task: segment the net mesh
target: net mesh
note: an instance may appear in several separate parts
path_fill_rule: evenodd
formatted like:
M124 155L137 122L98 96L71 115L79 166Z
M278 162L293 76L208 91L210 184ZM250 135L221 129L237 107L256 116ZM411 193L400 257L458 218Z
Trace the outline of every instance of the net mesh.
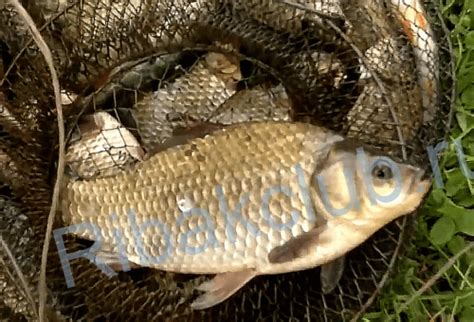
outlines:
M107 1L42 0L26 2L25 6L51 49L60 80L68 136L67 151L68 170L71 175L86 178L114 173L158 150L176 129L210 121L223 124L266 119L303 121L320 124L383 149L397 158L425 166L429 164L425 148L443 139L450 124L454 85L452 57L448 35L437 6L433 1L321 0L293 1L250 0L246 1L210 0L149 1L143 0ZM83 258L70 261L75 287L67 288L54 240L49 254L47 272L48 297L47 314L53 320L60 318L79 320L151 319L158 320L184 319L192 321L213 320L304 320L327 321L349 319L366 310L386 280L409 232L406 218L390 224L349 254L343 278L334 292L325 296L320 290L318 268L302 272L256 278L228 300L209 310L196 312L188 309L198 278L143 268L109 277ZM1 165L0 230L3 243L0 254L4 264L0 269L0 319L28 320L36 318L28 293L36 301L40 258L54 181L57 153L57 133L53 91L44 59L15 10L7 4L0 4L0 157ZM88 115L97 111L107 112L99 117L107 124L96 136L87 137ZM65 235L67 253L91 246L86 242ZM7 248L26 277L28 292L22 286ZM63 227L58 218L54 228ZM94 148L106 144L108 150ZM426 12L420 15L420 3Z

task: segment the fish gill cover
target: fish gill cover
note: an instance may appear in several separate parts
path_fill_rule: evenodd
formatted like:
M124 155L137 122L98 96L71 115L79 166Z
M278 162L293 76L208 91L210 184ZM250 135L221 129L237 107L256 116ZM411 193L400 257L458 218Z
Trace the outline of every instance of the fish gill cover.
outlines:
M43 0L27 2L25 6L52 52L61 87L64 111L66 115L68 173L72 176L101 176L127 167L123 154L125 150L136 163L146 154L151 154L172 135L173 130L206 122L228 124L251 120L292 120L320 124L384 150L393 156L429 168L427 147L443 140L450 123L454 86L452 58L447 34L436 3L425 1L423 15L419 1L350 1L320 0L296 2L255 0L243 1L182 0L178 1L85 1ZM409 233L409 218L402 218L379 231L368 241L348 255L345 272L336 289L328 295L321 292L318 269L256 278L224 303L205 311L192 311L189 307L197 281L188 276L141 268L109 277L83 257L70 262L75 287L68 289L54 242L50 248L46 275L48 288L47 313L49 319L93 320L97 319L196 320L300 320L331 321L351 318L366 310L389 275ZM10 263L13 256L25 278L22 284L11 263L0 267L0 317L34 320L38 296L39 265L57 164L57 132L54 94L45 60L17 12L8 4L0 4L0 105L2 184L0 229L5 247L1 247L3 263ZM109 116L101 116L104 125L111 115L115 125L87 138L88 119L81 116L104 110ZM112 149L91 149L80 144L97 141L107 131L120 131ZM64 235L68 253L91 246L84 241ZM138 140L123 135L121 128L134 135ZM55 229L64 226L57 215Z

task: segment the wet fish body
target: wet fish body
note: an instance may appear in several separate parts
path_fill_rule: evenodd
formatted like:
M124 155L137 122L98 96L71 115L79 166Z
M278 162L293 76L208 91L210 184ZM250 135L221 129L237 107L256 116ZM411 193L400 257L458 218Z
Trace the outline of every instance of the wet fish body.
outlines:
M238 60L219 53L208 53L193 66L189 72L170 83L166 83L154 93L146 96L133 107L133 115L145 150L151 150L156 146L162 143L164 139L171 137L173 129L178 126L185 127L191 122L205 119L208 116L236 92L236 84L241 78Z
M71 142L67 149L65 159L67 165L71 171L71 175L84 179L89 179L96 176L107 176L115 174L121 171L134 163L134 162L143 160L145 154L139 143L130 131L123 126L111 115L102 111L84 117L73 135Z
M6 320L17 320L20 316L27 317L30 321L36 318L34 305L37 303L32 303L25 291L12 261L7 252L8 250L15 260L18 267L25 276L29 290L32 294L36 295L33 282L33 278L36 273L36 263L39 262L39 256L31 250L37 246L35 233L28 219L22 212L18 204L13 201L9 198L4 196L0 196L0 236L1 241L0 246L0 316L4 316Z
M419 0L392 0L389 8L400 24L404 34L411 45L415 59L416 76L420 92L423 111L423 122L428 122L434 118L438 96L439 66L438 48L433 30L428 20L428 14ZM349 1L341 2L343 10L350 22L351 27L348 33L358 47L365 51L370 64L374 59L380 61L397 60L399 53L393 51L396 47L390 48L385 45L394 41L393 27L390 23L387 14L378 0L356 0L355 2ZM369 73L363 68L362 78L366 78ZM382 70L381 76L385 75Z
M350 210L345 216L334 217L323 204L323 199L313 180L316 175L332 180L327 189L328 200L337 209L350 202L348 187L344 187L343 160L347 158L350 164L355 164L355 147L348 148L345 139L325 129L302 123L258 122L232 126L186 144L161 152L138 164L132 169L112 177L66 183L61 202L64 222L69 225L89 223L98 228L102 236L102 251L97 258L108 258L119 251L115 237L117 229L122 232L124 256L133 264L182 273L219 274L213 279L197 288L207 292L192 304L196 309L209 307L225 300L256 275L282 273L310 268L331 262L359 245L388 222L415 209L430 185L427 181L420 181L421 170L405 165L399 165L403 183L400 195L392 202L371 206L362 191L356 190L361 200L361 210ZM377 189L383 196L393 185L393 178L379 179ZM79 230L73 232L81 237L92 240L98 239L92 230ZM356 185L360 185L361 170L355 167ZM296 214L299 216L293 225L288 225ZM370 163L378 156L370 154L368 158ZM136 227L146 227L137 235ZM199 233L194 229L207 227Z
M167 54L152 58L147 61L134 66L128 70L117 80L111 81L104 86L96 93L94 93L94 102L96 105L103 105L108 100L113 97L118 93L125 91L131 92L140 90L141 91L148 89L153 81L162 81L164 78L172 76L174 72L178 72L177 67L181 55L177 53L173 54Z
M352 109L348 114L348 136L362 140L368 143L378 145L382 142L399 142L403 144L410 142L414 139L423 121L423 114L425 109L422 98L422 90L419 85L417 74L413 72L417 67L417 63L412 61L411 46L400 41L390 35L381 38L365 51L364 60L365 65L361 65L361 77L359 81L359 86L363 87L362 91ZM370 11L374 11L377 7L373 2ZM375 74L379 79L374 78Z
M422 122L423 115L420 102L421 97L419 88L416 86L409 90L389 89L385 97L376 84L370 83L365 87L356 104L349 114L348 119L350 125L347 136L352 138L356 138L373 145L378 146L384 142L399 142L400 144L410 142L416 137L418 129ZM382 148L388 152L398 152L389 145L386 145ZM384 98L390 98L391 105L390 106ZM368 109L367 106L372 106L372 109ZM393 109L389 108L393 105Z
M375 45L379 40L390 36L389 30L391 29L388 23L386 15L378 0L353 0L351 1L341 1L341 8L348 22L348 35L357 47L363 51Z
M280 121L289 121L291 112L291 103L283 86L281 84L270 87L263 85L256 86L252 88L239 91L230 98L217 109L214 116L210 119L211 122L225 125L251 121L263 121L267 120Z
M423 120L423 109L421 91L414 74L410 71L410 66L401 62L406 61L402 52L395 51L394 55L400 57L400 64L392 59L390 63L376 57L368 65L383 79L387 79L383 89L379 87L377 82L373 79L367 69L362 73L369 78L361 80L362 92L348 115L348 136L359 139L365 142L378 144L382 142L403 140L409 142L415 138Z
M226 1L232 5L234 10L238 10L244 12L257 21L264 24L281 31L286 32L299 33L303 31L303 21L310 21L322 23L322 18L313 12L295 8L287 4L268 0L246 0L242 1ZM306 0L304 1L299 1L298 5L303 5L310 10L314 10L324 15L336 17L340 18L344 16L338 0Z
M416 59L419 83L422 90L422 95L424 111L424 116L423 121L428 122L434 119L436 112L436 106L438 97L439 65L438 48L431 25L429 23L427 14L420 0L392 0L391 2L397 16L403 27L405 33L412 45Z
M368 66L372 71L376 72L379 77L383 78L387 76L393 75L395 70L407 69L403 65L409 60L405 51L402 50L406 49L401 47L393 37L381 38L373 47L372 45L365 53L365 59L364 64L361 65L361 73L360 80L366 80L372 78L371 71L365 66Z

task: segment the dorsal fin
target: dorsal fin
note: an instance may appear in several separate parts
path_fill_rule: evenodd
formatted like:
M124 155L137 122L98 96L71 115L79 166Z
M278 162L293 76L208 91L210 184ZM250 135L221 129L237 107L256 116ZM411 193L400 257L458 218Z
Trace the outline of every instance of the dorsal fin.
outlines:
M159 152L161 152L170 148L186 144L188 142L198 138L203 138L206 136L224 128L228 126L220 124L208 122L200 122L200 123L193 125L189 127L180 127L173 130L172 137L168 138L164 142L160 144L155 146L150 152L149 150L149 155L153 155Z

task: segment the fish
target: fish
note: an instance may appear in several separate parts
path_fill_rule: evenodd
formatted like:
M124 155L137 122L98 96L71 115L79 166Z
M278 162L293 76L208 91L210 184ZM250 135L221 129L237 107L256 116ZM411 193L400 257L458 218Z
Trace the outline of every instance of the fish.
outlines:
M393 42L395 37L399 37L398 28L402 31L412 48L416 63L415 65L417 81L420 88L423 111L423 123L432 121L436 113L436 107L439 95L439 50L433 30L429 22L427 13L422 4L419 0L391 0L387 11L380 1L374 0L358 0L354 1L341 1L343 11L350 23L348 34L357 46L367 54L374 54L373 49L382 49L383 43L388 41ZM396 58L387 47L378 56L390 56L390 58ZM397 19L393 22L390 18L390 13Z
M245 122L270 120L279 121L291 121L291 116L292 104L282 84L274 85L260 84L251 88L241 90L236 93L216 109L209 121L212 123L226 125Z
M359 1L343 1L343 12L352 19L347 23L349 27L348 34L359 48L365 49L364 62L361 66L360 81L363 89L354 106L348 114L347 122L349 126L347 136L363 140L367 143L378 145L382 142L399 142L405 144L414 138L423 118L423 108L431 104L426 102L426 94L422 107L420 103L422 99L420 89L413 86L411 64L406 65L410 58L406 50L396 40L390 31L391 27L380 3L372 0L363 0ZM330 293L337 285L342 275L344 268L345 257L343 256L322 268L321 273L321 282L323 294ZM382 80L386 80L394 85L389 85L384 93L374 80L371 71L375 72ZM393 105L393 111L382 95L389 97ZM398 5L395 9L399 17L402 8ZM416 42L412 34L406 32L406 26L405 31L411 38L412 43ZM396 84L409 86L406 91ZM383 149L388 152L392 147L385 145ZM421 75L429 75L425 68ZM365 66L370 66L370 72Z
M116 119L105 111L98 111L93 114L83 116L73 134L67 148L65 158L65 162L70 175L77 178L88 179L98 176L105 177L118 173L135 162L142 161L145 157L145 153L135 136Z
M425 108L423 104L422 89L419 85L417 74L413 72L417 67L417 63L413 58L412 46L400 37L401 29L396 20L390 20L390 14L379 1L369 0L359 0L354 6L346 2L345 12L349 17L351 9L355 12L350 16L353 27L352 33L359 36L354 38L357 45L365 50L358 83L362 91L347 117L347 137L356 138L384 149L384 151L398 153L399 147L411 144L423 122ZM356 24L356 13L360 13L366 19L367 23ZM369 26L374 31L368 32Z
M41 14L43 15L44 19L48 21L54 19L54 16L60 13L65 11L71 4L66 0L40 0L28 5L28 10L36 15Z
M7 132L11 135L17 138L22 139L28 132L27 124L23 124L16 114L14 113L14 109L9 102L6 95L0 90L0 126Z
M358 66L357 54L350 50L350 46L338 32L326 26L316 25L304 28L304 33L297 30L293 32L281 31L259 22L252 17L253 11L245 9L245 4L241 2L222 6L218 12L212 12L200 18L193 27L201 38L201 42L207 43L220 39L231 39L240 43L240 51L258 61L285 76L278 79L284 86L297 111L295 120L301 121L306 116L313 117L337 130L342 124L344 117L355 102L354 90L358 88L354 86L354 80L358 78L355 66ZM339 71L325 68L324 64L317 64L321 57L320 52L331 61L339 60L345 78L342 84L335 84L334 72L339 75ZM320 74L321 69L325 71Z
M405 47L401 46L395 38L391 37L387 37L381 39L367 50L364 55L364 64L361 64L361 73L360 80L367 80L373 77L371 70L375 72L380 78L384 79L386 76L393 77L395 69L396 70L404 69L404 66L410 58ZM371 71L366 67L370 66Z
M31 255L31 251L36 245L34 232L28 219L22 212L20 205L2 194L0 197L0 210L1 214L0 218L0 292L1 297L0 304L0 316L8 312L9 318L14 320L22 316L28 320L33 320L38 317L35 315L36 303L31 301L24 289L13 263L12 259L7 255L9 251L22 272L28 280L28 283L32 282L31 278L35 269L33 264L37 258ZM31 288L30 292L34 293L33 284L27 284ZM2 184L2 189L5 188Z
M357 102L348 115L348 121L349 127L347 135L353 138L357 138L369 143L378 145L382 144L386 145L385 149L393 149L393 145L387 144L387 142L400 142L399 134L399 130L405 142L409 142L414 139L421 124L423 115L420 105L421 94L417 86L413 86L412 88L404 89L389 87L386 93L382 92L375 82L371 82L364 87L363 93L359 97ZM393 107L392 111L385 99L386 97L390 98Z
M12 3L3 0L0 4L0 39L11 48L12 51L19 50L26 44L25 38L29 35L28 28L20 17Z
M185 71L178 68L179 62L182 57L181 53L173 53L171 54L166 54L155 57L151 57L145 61L139 62L134 62L131 67L128 62L119 66L107 76L102 79L94 85L94 91L85 102L84 106L93 105L96 107L102 107L113 104L113 107L120 112L130 111L129 107L135 103L142 92L146 92L151 90L153 86L153 82L160 82L166 78L176 77L176 75ZM128 113L122 113L121 117L126 117Z
M270 27L283 32L300 33L305 29L305 22L311 21L320 24L324 23L320 16L311 11L307 11L302 9L291 6L291 4L277 2L269 0L249 0L244 1L225 1L232 5L233 10L244 12L257 21ZM306 0L297 2L297 4L319 13L327 18L335 18L344 19L344 14L341 8L338 0Z
M169 83L164 82L158 90L145 96L133 106L132 115L137 125L137 129L140 136L143 148L148 151L152 150L166 139L171 137L173 128L179 126L186 127L191 122L203 120L237 91L237 84L242 78L239 61L236 56L214 52L208 52L194 65L189 72Z
M347 135L352 138L361 139L368 143L379 145L384 144L386 149L393 149L393 145L387 144L387 142L399 142L403 144L411 142L416 136L423 121L422 93L413 70L416 66L410 60L410 56L407 48L398 43L393 37L382 39L365 52L365 62L370 69L362 68L359 84L363 89L347 118L348 130ZM382 82L381 86L373 77L372 72L373 70Z
M424 178L424 170L410 165L392 161L379 151L365 147L357 141L348 139L328 129L306 123L265 121L267 122L246 122L228 126L162 151L113 176L88 180L72 180L66 177L61 190L60 206L63 223L75 228L68 231L76 236L93 241L100 241L91 253L95 263L112 267L117 270L126 270L125 263L183 274L217 274L214 278L197 286L196 290L205 292L190 304L194 310L206 309L223 302L259 275L279 274L308 269L333 262L365 241L386 224L415 210L420 205L431 186L431 181ZM395 190L399 192L391 200L376 198L369 191L384 197Z
M204 1L183 0L179 1L164 0L151 2L142 0L116 1L101 0L97 1L87 0L76 2L61 0L45 0L36 2L29 6L28 10L40 25L49 22L58 32L53 35L44 35L45 40L57 58L58 72L63 84L77 93L87 92L89 88L107 78L110 71L120 64L133 58L140 58L153 49L164 52L173 46L182 43L190 33L188 21L207 8Z
M347 114L347 127L346 136L360 140L378 147L385 152L392 152L397 151L398 145L394 150L393 145L385 142L400 142L400 146L412 140L417 135L417 130L421 124L423 115L423 107L421 103L421 94L412 71L412 64L408 63L411 58L407 49L393 35L385 13L379 2L371 0L360 0L355 2L343 2L346 16L350 17L348 34L358 47L365 50L363 59L360 66L360 75L358 83L362 90L351 110ZM331 293L337 285L343 273L345 264L344 255L321 269L321 281L323 294ZM384 82L385 92L374 78L373 72ZM392 105L385 99L389 98Z
M401 24L405 34L412 45L414 53L416 58L419 84L422 90L422 97L424 110L423 123L431 122L436 117L436 108L438 99L439 85L439 50L433 30L429 22L427 13L420 0L391 0L392 8Z
M345 0L341 0L340 3L342 11L347 20L348 29L347 34L348 36L361 51L364 52L377 43L381 39L391 37L391 28L386 13L381 5L379 0L355 0L349 1Z

